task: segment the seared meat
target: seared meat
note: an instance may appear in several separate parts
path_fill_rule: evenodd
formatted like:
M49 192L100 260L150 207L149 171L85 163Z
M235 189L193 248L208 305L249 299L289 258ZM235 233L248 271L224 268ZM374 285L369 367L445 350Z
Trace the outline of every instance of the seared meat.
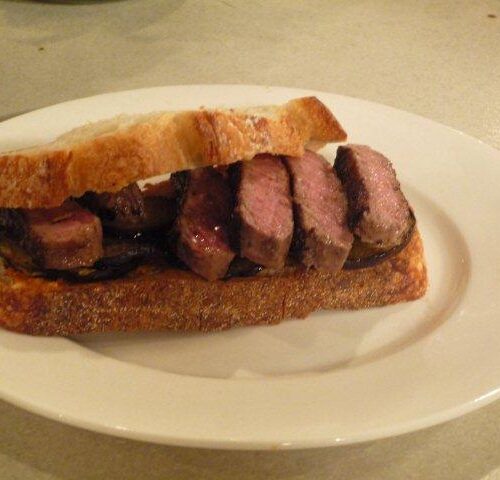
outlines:
M235 256L229 244L228 229L232 208L232 201L230 188L228 182L220 172L211 167L175 174L175 180L184 185L184 191L179 214L176 221L176 249L178 257L192 270L208 280L215 280L225 276L231 262Z
M289 177L285 167L279 158L269 155L261 155L248 162L241 162L236 166L237 190L236 199L235 218L239 228L238 240L241 256L266 267L275 268L283 268L291 243L293 232L293 220L292 203L290 194Z
M93 265L103 254L101 222L96 216L81 207L75 201L67 201L59 207L50 209L18 210L3 210L2 215L2 224L7 230L7 235L19 241L20 245L24 248L38 266L44 269L56 269L63 270Z
M129 217L140 216L144 215L144 203L143 196L140 189L136 183L134 183L114 193L102 193L98 194L93 192L87 192L80 200L90 209L96 213L105 221L127 220Z
M349 224L353 232L364 242L384 248L388 248L398 245L404 238L412 223L409 205L402 192L394 170L390 162L386 157L367 146L358 145L339 146L335 163L335 168L343 184L349 202Z
M149 183L144 185L142 193L144 197L160 197L168 199L173 200L178 196L179 192L175 181L172 181L169 177L169 179L162 181L158 183Z
M162 228L169 228L175 219L176 211L176 200L164 194L169 191L167 181L161 186L150 187L146 194L141 191L137 184L132 184L115 193L103 193L99 194L88 192L78 200L83 205L87 207L101 218L104 226L108 230L119 234L132 235L140 232Z
M308 267L336 271L342 267L349 253L353 241L353 237L347 226L347 202L342 187L331 166L324 158L314 152L306 151L303 158L287 157L285 161L292 180L292 185L295 219L295 227L294 250L297 250L302 263Z
M170 229L175 220L177 212L177 204L176 200L169 199L162 197L144 197L144 214L140 221L138 221L129 225L122 225L120 231L124 233L129 232L141 232L162 229ZM119 228L115 225L115 229L119 230Z

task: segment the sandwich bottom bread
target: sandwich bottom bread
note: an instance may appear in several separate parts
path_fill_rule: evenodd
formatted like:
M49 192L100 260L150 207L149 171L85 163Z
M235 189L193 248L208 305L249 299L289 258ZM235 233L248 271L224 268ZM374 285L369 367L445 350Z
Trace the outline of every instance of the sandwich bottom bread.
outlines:
M75 130L48 145L0 155L0 225L0 326L23 334L64 336L95 332L153 330L215 331L237 326L273 324L289 318L303 318L316 310L369 308L418 299L427 291L427 275L422 244L413 210L402 192L391 162L382 154L362 145L339 146L333 165L314 150L327 142L344 141L347 135L331 112L316 98L295 99L280 107L258 107L251 109L161 113L109 121ZM169 179L140 187L137 181L158 174L170 174Z

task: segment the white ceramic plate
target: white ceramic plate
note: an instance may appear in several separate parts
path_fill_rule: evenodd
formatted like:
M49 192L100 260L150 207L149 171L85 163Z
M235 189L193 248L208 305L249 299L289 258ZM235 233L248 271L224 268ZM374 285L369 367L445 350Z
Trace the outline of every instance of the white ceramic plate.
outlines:
M171 444L223 448L302 448L356 442L404 433L450 419L488 403L500 395L500 294L499 204L500 153L489 146L449 128L414 115L369 102L319 92L250 86L181 86L122 92L79 100L36 111L0 124L0 151L46 141L79 124L121 113L209 106L280 103L297 96L315 94L333 110L348 131L352 142L367 143L391 157L406 193L414 207L425 244L431 286L424 299L411 303L355 312L322 312L304 321L292 320L277 326L239 329L215 334L149 334L88 336L75 339L36 338L0 331L0 395L7 400L37 413L77 426L124 437ZM335 149L325 149L325 153L331 160Z

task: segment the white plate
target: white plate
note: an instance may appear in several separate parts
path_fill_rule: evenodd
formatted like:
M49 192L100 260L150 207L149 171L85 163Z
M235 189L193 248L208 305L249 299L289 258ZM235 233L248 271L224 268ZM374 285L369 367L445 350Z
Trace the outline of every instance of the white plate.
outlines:
M89 336L73 340L29 337L0 331L0 395L7 400L35 412L77 426L124 437L171 444L224 448L302 448L356 442L399 434L441 422L479 407L500 396L500 296L496 291L500 284L499 209L500 152L470 137L426 119L377 104L326 93L251 86L181 86L122 92L79 100L36 111L0 124L0 151L48 140L77 124L121 113L221 105L280 103L300 95L315 94L333 109L354 142L367 143L387 154L393 160L404 189L414 206L425 245L431 285L424 299L411 303L356 312L322 312L304 321L294 320L277 326L240 329L216 334L153 334ZM334 149L325 149L326 156L332 158Z

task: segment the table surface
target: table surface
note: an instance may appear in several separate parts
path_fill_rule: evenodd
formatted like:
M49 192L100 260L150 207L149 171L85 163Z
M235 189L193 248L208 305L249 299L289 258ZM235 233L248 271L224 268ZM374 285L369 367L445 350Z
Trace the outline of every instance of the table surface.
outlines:
M277 85L317 89L371 100L423 115L467 133L500 148L500 2L496 0L363 0L359 1L237 0L141 0L41 2L0 0L0 119L59 102L106 92L159 85L205 83L235 83ZM500 401L451 422L419 432L359 445L300 451L268 452L227 452L160 446L114 438L69 427L26 412L0 401L0 479L55 479L252 478L445 479L500 479Z

